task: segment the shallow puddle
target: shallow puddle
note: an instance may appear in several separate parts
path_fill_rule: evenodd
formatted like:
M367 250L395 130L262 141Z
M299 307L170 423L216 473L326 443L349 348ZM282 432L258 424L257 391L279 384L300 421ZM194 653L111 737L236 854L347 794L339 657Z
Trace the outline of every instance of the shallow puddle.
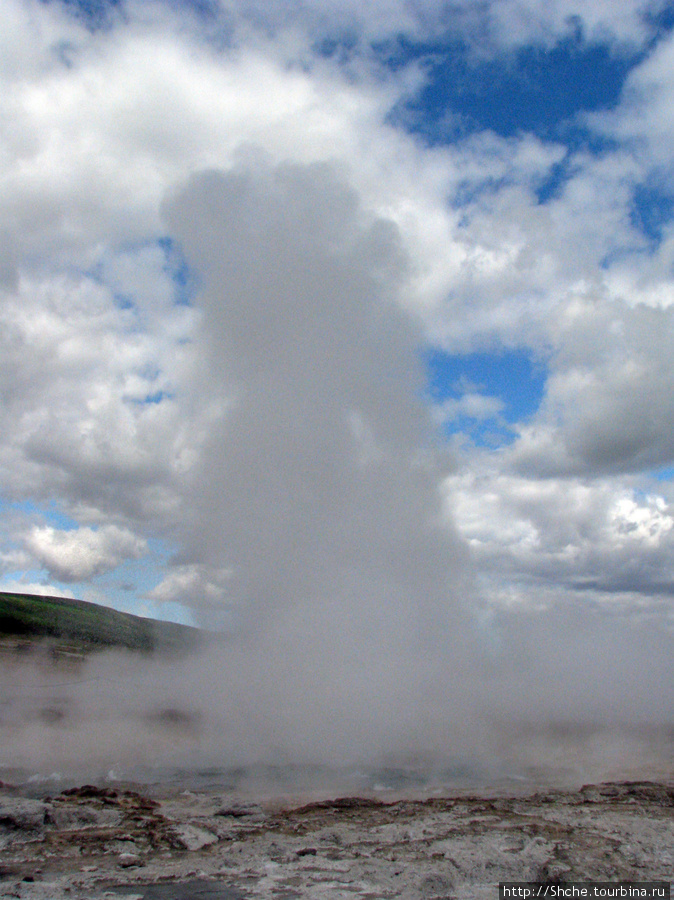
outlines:
M130 887L117 888L110 892L118 895L120 899L135 900L139 898L143 900L245 900L245 894L238 889L219 882L209 881L202 879L193 879L188 881L148 885L137 885Z

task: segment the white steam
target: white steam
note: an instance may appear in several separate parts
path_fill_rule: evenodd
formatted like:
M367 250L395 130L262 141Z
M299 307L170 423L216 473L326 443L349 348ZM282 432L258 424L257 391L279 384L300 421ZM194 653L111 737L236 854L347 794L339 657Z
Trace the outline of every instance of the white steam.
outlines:
M200 286L195 301L201 313L199 403L221 411L186 485L180 555L160 592L198 605L199 584L210 585L200 610L206 623L226 623L228 639L178 663L96 657L61 686L29 678L4 709L8 756L38 767L49 759L110 765L210 764L223 768L267 763L375 767L386 764L515 768L561 758L581 778L597 762L601 775L625 763L658 768L643 751L654 734L669 754L674 707L671 673L671 635L660 622L568 604L565 610L511 611L489 617L479 599L466 547L443 515L440 492L443 458L423 396L422 334L402 303L410 268L394 225L364 211L342 174L329 165L273 167L253 154L234 170L198 173L165 203L165 217ZM40 700L30 716L31 690Z
M429 413L423 402L423 374L418 353L422 337L400 303L407 268L394 225L367 215L334 170L327 165L270 167L256 159L233 172L207 172L195 177L166 207L167 220L200 280L199 303L204 315L205 393L228 399L228 408L205 447L191 493L186 540L194 563L213 568L232 567L225 598L238 634L230 663L222 660L224 680L245 695L251 721L270 722L279 714L289 722L271 743L343 758L381 751L422 728L427 705L450 688L462 662L466 629L458 601L467 586L466 551L442 516Z

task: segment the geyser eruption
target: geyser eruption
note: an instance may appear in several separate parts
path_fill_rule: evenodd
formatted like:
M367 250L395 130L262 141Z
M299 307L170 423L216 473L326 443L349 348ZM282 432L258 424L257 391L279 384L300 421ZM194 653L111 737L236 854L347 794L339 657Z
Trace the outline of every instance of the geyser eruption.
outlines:
M422 402L423 378L418 357L421 338L395 300L405 264L393 224L369 220L327 166L303 168L287 166L264 173L207 173L195 178L169 208L169 220L202 283L198 301L204 315L205 389L229 405L204 449L193 495L189 537L195 557L213 568L232 565L227 595L238 613L252 609L257 621L287 617L290 610L302 606L303 615L334 601L345 619L358 613L366 627L368 614L392 623L404 617L402 632L418 631L425 616L447 612L464 567L460 546L441 516L436 472L431 468L429 418Z
M442 515L436 455L420 362L421 330L399 302L408 266L395 225L367 214L330 165L268 167L256 159L232 172L202 172L166 205L166 217L200 283L198 304L203 312L204 395L223 404L224 412L205 444L189 493L186 540L190 560L212 570L232 569L225 590L234 639L221 661L223 704L237 720L243 705L249 720L238 735L257 731L256 740L285 752L340 761L417 749L429 739L433 708L441 699L445 726L449 705L466 726L465 687L457 688L467 633L457 599L466 591L466 551ZM264 750L250 745L248 755Z
M202 312L203 397L223 412L205 442L188 491L184 546L187 559L209 571L230 570L220 609L227 608L232 638L213 666L218 686L204 684L221 721L217 747L225 759L379 764L382 760L446 766L468 758L508 766L565 759L563 766L639 761L645 744L670 753L674 704L670 677L671 635L652 623L613 611L585 609L570 597L564 610L497 611L480 635L468 604L480 605L466 550L442 512L439 491L442 455L424 399L424 373L420 363L421 327L403 303L410 265L395 225L368 214L336 170L328 165L270 165L254 154L233 171L200 173L165 205L166 218L199 280L198 304Z
M197 572L211 590L184 596L207 625L224 627L225 639L177 662L94 654L78 675L57 680L40 670L28 676L0 670L4 695L14 699L0 710L5 760L35 769L76 768L79 776L179 764L194 772L197 767L314 766L371 773L385 766L415 766L420 773L470 771L474 776L523 773L539 780L593 780L625 774L671 774L674 697L671 633L664 613L585 604L572 597L533 609L480 603L466 548L443 513L439 488L446 461L425 401L421 326L403 303L411 267L395 225L369 214L335 168L328 165L271 165L254 154L234 169L199 173L166 201L164 212L171 234L180 244L199 288L193 301L203 317L195 339L194 398L204 409L200 456L186 477L176 574Z

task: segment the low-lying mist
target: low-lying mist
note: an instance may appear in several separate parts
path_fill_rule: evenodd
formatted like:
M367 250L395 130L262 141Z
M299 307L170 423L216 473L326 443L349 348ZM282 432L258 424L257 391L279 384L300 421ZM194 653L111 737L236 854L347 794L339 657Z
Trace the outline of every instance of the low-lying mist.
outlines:
M31 661L1 668L0 763L36 772L64 771L125 777L172 768L252 771L256 767L371 773L416 770L427 780L523 778L585 780L630 772L671 775L674 717L671 635L655 623L570 602L556 609L507 611L484 617L488 602L476 589L468 550L443 512L438 484L450 463L424 400L421 328L402 300L413 271L394 224L368 215L331 166L272 166L254 156L231 172L203 172L165 203L165 218L196 276L202 322L194 401L219 412L202 444L200 459L186 478L178 564L229 575L220 602L188 598L206 626L225 628L223 638L178 661L109 653L91 656L71 673Z
M55 776L66 781L113 779L146 780L182 778L188 786L205 777L238 790L282 791L314 789L364 791L378 789L421 791L497 784L505 789L550 784L572 784L616 778L671 778L674 743L668 648L651 634L635 631L630 637L649 642L649 661L642 650L619 658L612 653L630 649L618 640L604 639L604 653L591 655L567 632L564 642L573 660L544 648L522 660L518 651L526 641L540 637L531 621L529 634L513 636L519 649L455 669L447 659L444 673L431 661L395 657L399 649L389 645L358 666L339 647L347 637L340 629L298 659L297 636L276 633L272 638L218 642L180 660L112 652L93 654L70 670L48 657L16 660L0 669L1 779L10 781Z

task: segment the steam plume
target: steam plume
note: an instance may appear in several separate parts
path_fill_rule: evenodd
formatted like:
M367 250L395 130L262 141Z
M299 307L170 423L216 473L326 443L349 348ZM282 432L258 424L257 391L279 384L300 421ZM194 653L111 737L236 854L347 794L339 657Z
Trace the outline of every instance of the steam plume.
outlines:
M201 172L165 203L165 217L199 282L196 301L203 317L197 347L201 363L200 402L220 411L187 487L180 565L226 577L222 596L206 605L191 597L207 624L226 621L229 639L201 656L170 664L97 657L74 683L49 687L40 673L24 682L5 673L16 700L6 706L4 750L37 767L44 758L154 764L183 759L226 767L272 762L375 766L385 761L443 765L461 760L509 769L546 761L587 779L613 774L628 763L654 772L671 754L674 695L671 676L671 636L660 615L652 620L567 602L565 609L504 611L481 620L465 608L478 597L466 549L442 513L439 490L441 457L423 399L424 379L419 360L422 332L402 303L409 267L395 225L366 213L335 167L273 165L253 156L233 170Z
M408 266L394 225L367 215L330 165L268 167L259 160L232 172L207 172L195 177L166 207L167 219L199 277L206 357L204 393L228 399L228 409L206 444L191 496L188 538L192 559L211 567L232 566L226 596L235 620L239 647L247 642L245 669L260 680L257 704L303 709L292 727L315 733L320 712L328 711L338 732L392 738L392 732L416 730L420 710L456 676L465 629L457 600L466 586L467 570L464 548L441 514L430 421L422 400L423 378L419 360L420 332L399 301ZM348 740L337 741L344 753Z

